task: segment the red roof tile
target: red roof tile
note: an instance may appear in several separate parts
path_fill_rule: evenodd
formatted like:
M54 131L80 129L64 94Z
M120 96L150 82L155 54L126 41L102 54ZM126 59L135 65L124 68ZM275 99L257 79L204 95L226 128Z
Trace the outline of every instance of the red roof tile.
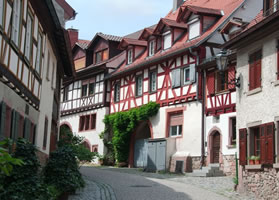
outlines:
M165 18L161 18L153 33L156 34L160 34L161 31L164 27L166 25L170 27L174 27L178 28L187 29L187 24L182 22L179 23L174 20Z
M120 50L121 49L124 49L129 45L143 46L147 46L147 42L142 40L133 39L129 38L123 38L119 45Z
M155 64L161 62L174 55L184 52L188 49L193 47L197 47L207 40L211 34L218 30L221 27L231 14L243 4L245 0L188 0L183 3L183 7L190 5L200 7L217 10L218 9L223 11L224 15L222 15L218 21L209 29L198 38L191 41L187 41L186 35L174 44L170 49L163 51L158 51L155 55L151 57L147 57L147 51L131 64L129 65L124 64L117 70L110 75L112 76L116 76L128 71L137 69L137 68ZM171 10L165 18L171 20L176 20L179 12L181 12L179 9L174 12Z
M89 40L82 40L80 38L76 44L77 45L81 48L84 49L86 49L90 42Z

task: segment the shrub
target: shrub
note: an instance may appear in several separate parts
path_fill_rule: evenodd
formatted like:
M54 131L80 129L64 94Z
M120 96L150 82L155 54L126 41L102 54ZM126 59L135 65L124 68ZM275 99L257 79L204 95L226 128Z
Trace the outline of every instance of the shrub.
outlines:
M40 165L35 153L36 149L32 144L28 142L23 139L19 139L17 142L14 157L22 160L25 163L21 166L15 166L10 176L4 177L4 182L3 191L1 195L0 194L0 199L7 200L14 200L21 199L19 200L42 199L49 199L48 192L41 179L39 175L39 171Z
M55 151L50 154L50 157L48 162L45 168L44 169L44 179L46 184L53 186L58 190L60 195L61 194L67 192L73 192L80 188L84 187L85 183L80 172L79 171L78 163L75 156L75 153L72 147L68 145L67 145L59 147L59 148Z

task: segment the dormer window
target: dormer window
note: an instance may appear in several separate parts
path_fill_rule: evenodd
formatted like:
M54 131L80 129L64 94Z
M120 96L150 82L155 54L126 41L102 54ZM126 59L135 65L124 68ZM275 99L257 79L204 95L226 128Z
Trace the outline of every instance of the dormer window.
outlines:
M149 42L149 56L153 56L155 53L155 40L153 40Z
M133 49L129 49L127 55L128 53L127 58L127 63L128 65L132 63L133 61Z
M108 49L107 49L100 51L96 52L95 57L95 62L96 64L100 62L104 61L108 59Z
M169 31L163 34L163 48L164 50L170 48L172 44L170 43L172 43L171 38L171 31Z
M199 18L196 18L194 19L189 22L188 21L189 29L189 40L191 40L200 36L200 22Z

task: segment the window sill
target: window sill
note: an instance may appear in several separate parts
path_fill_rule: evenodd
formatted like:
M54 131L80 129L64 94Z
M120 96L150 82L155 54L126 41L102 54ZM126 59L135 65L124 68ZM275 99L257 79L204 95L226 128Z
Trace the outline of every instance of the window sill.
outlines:
M215 92L215 95L227 94L230 93L229 89L225 89L227 90L223 90L221 91Z
M236 146L234 145L227 145L227 148L230 149L236 149Z
M245 169L249 171L261 171L263 169L261 164L259 165L245 165Z
M179 135L175 136L170 136L170 138L172 138L179 139L184 137L182 135Z
M249 91L248 91L246 95L249 96L259 93L262 91L262 88L260 87Z
M275 163L274 165L273 163L273 168L276 169L278 169L279 171L279 163Z
M279 86L279 80L277 80L274 82L274 86Z

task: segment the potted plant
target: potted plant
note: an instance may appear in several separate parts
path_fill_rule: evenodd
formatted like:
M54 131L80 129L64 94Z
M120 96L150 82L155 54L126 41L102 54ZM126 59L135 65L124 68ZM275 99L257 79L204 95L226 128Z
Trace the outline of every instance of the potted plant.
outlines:
M260 163L260 156L255 156L254 160L256 165L259 165Z
M255 163L255 156L253 154L252 156L248 157L249 163L249 165L254 165Z

